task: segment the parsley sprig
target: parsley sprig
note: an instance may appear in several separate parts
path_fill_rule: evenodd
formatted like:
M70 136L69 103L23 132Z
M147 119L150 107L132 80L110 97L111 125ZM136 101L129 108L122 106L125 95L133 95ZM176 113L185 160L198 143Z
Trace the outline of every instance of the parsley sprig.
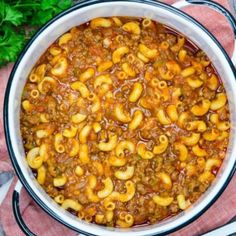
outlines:
M59 13L63 10L68 8L73 5L73 0L0 0L0 67L10 62L14 62L27 41L30 37L40 26L44 24L54 16Z

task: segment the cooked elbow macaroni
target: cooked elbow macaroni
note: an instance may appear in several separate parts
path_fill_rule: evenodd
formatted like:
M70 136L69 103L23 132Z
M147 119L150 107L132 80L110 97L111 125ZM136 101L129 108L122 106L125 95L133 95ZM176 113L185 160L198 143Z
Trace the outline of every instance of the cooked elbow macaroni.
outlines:
M140 97L142 93L143 89L142 84L137 82L135 83L134 84L134 85L130 94L129 99L130 102L136 102Z
M130 153L134 153L135 149L135 146L133 142L126 140L119 142L116 147L115 152L117 157L123 157L125 156L125 152L127 149Z
M145 57L149 59L153 59L157 57L158 52L157 49L151 49L147 47L147 46L143 44L139 44L139 49L140 53L142 53Z
M161 172L157 174L157 176L161 181L162 183L164 188L167 189L171 189L172 185L172 181L170 175L168 175L168 174L164 172Z
M103 18L95 18L97 19L93 19L90 23L90 25L92 29L100 27L108 28L111 27L112 23L113 22L109 19Z
M82 205L76 201L72 199L65 199L62 204L61 206L66 210L69 209L71 209L75 211L80 211L82 209Z
M164 206L165 207L170 205L173 201L174 200L173 197L161 197L157 195L156 195L154 196L153 197L153 201L157 204L161 206Z
M104 185L104 188L98 192L98 197L100 198L104 198L108 196L112 193L113 189L113 183L111 179L112 178L107 177L109 178L106 178L106 179L102 181Z
M156 154L160 154L166 151L167 148L169 143L168 139L166 135L160 135L159 140L159 144L156 146L154 146L153 153Z
M117 142L117 135L113 134L109 134L109 138L108 142L100 142L98 145L98 147L100 150L105 152L113 150L116 146Z
M87 141L89 135L92 128L92 126L90 125L85 125L82 129L79 134L79 139L80 143L84 144L88 142Z
M192 203L188 200L186 200L184 195L183 194L179 194L177 197L177 199L178 205L181 210L184 210L188 208L191 204Z
M154 156L153 152L152 152L148 150L147 149L145 144L144 143L140 143L137 147L137 152L140 156L141 158L146 159L152 159Z
M115 64L120 62L123 56L129 52L129 48L125 46L121 46L123 47L120 47L113 52L112 57L113 63L115 63Z
M95 72L96 71L92 68L88 68L88 69L84 71L84 72L80 74L79 79L81 82L85 82L89 79L90 79L94 76Z
M43 156L40 156L40 148L38 147L34 147L36 148L32 148L28 153L26 157L28 164L31 168L36 169L40 168L42 165L44 160Z
M194 105L191 109L191 112L196 116L202 116L206 114L211 106L211 102L209 100L205 99L201 102L202 103L198 105Z
M26 155L26 161L33 172L37 181L56 203L82 220L111 227L125 228L143 224L154 224L187 209L191 204L195 203L208 188L214 180L224 160L229 140L231 128L229 109L226 92L218 74L211 62L203 52L183 36L167 27L148 18L142 19L122 17L100 17L66 32L53 43L40 58L30 73L22 94L21 107L21 132Z
M117 170L114 174L117 179L123 180L127 180L133 177L134 173L134 167L132 166L128 166L126 170L125 171Z
M129 128L130 130L134 130L138 128L141 124L143 120L143 114L141 110L136 110L134 113L134 114L130 123L129 124Z
M122 105L121 104L117 104L116 106L115 104L114 115L118 121L122 122L123 123L127 123L131 121L131 118L128 112L126 111L124 111L124 109Z
M198 133L191 133L191 135L187 137L183 137L182 140L184 144L188 146L192 146L196 145L199 141L200 137L200 134Z
M80 92L80 93L83 98L87 98L89 95L89 91L86 85L83 83L79 81L75 81L77 82L73 82L71 85L71 88Z
M216 96L216 97L211 103L210 109L213 110L217 110L223 107L223 105L224 107L227 101L226 95L223 93L218 93Z
M171 124L171 120L170 119L165 113L163 109L159 109L157 112L157 117L159 121L162 125L169 125Z
M175 150L178 151L178 157L181 162L183 162L187 160L188 156L188 151L187 147L183 144L179 143L175 143L174 146Z
M130 33L138 35L141 33L140 27L138 23L139 22L130 21L132 22L129 22L125 23L122 27L123 30Z

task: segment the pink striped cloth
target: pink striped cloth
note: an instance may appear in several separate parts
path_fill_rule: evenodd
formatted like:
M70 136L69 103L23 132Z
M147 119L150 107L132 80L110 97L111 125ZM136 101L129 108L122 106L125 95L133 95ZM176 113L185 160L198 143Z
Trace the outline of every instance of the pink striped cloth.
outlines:
M199 218L186 227L172 234L174 236L179 236L181 235L188 236L198 235L202 233L224 224L236 215L236 175L235 175L225 191L212 207ZM33 232L38 235L51 236L65 235L70 236L76 235L76 233L57 222L45 213L31 198L23 188L20 198L20 204L23 217L26 223ZM218 13L205 7L192 6L185 9L184 10L198 20L210 30L215 35L225 48L229 55L231 55L234 47L233 42L234 42L232 30L224 17ZM0 70L0 171L8 171L13 169L6 148L4 136L2 115L3 107L4 93L6 85L12 66L13 65L9 65ZM9 191L0 208L0 221L7 236L15 235L20 236L24 235L19 228L13 216L11 202L12 194L17 178L15 177ZM228 1L224 0L218 0L217 2L229 9ZM172 3L176 1L167 0L166 3Z

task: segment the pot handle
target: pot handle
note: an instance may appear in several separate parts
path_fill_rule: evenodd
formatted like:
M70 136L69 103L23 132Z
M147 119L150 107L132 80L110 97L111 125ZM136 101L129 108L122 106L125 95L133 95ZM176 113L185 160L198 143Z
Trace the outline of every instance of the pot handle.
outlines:
M14 216L16 220L17 223L26 236L38 236L32 232L26 225L21 215L19 203L19 198L22 187L23 187L20 181L18 180L14 190L13 192L12 199L12 205ZM83 234L79 233L78 236L85 236L87 235Z
M36 234L32 233L29 228L28 228L24 222L24 221L21 215L19 203L19 198L22 187L22 185L19 179L15 187L12 197L12 203L13 211L16 221L21 229L25 234L25 235L30 236L36 236Z
M231 58L232 61L235 66L236 64L236 21L234 17L231 13L229 13L231 12L221 5L213 1L209 0L182 0L178 2L177 2L172 5L173 6L177 8L182 8L188 6L192 4L201 5L205 5L217 10L217 11L221 13L227 18L233 29L234 34L235 38L235 42L233 54Z

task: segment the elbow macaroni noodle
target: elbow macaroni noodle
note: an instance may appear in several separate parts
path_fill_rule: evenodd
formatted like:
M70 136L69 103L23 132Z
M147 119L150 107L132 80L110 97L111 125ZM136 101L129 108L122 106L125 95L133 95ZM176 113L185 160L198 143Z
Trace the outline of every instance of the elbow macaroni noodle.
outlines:
M130 33L134 34L139 35L141 31L140 28L139 24L136 22L130 21L132 22L125 23L122 27L123 30Z
M53 43L39 60L30 73L22 94L20 123L27 164L32 170L37 181L56 203L82 220L111 227L127 228L141 224L153 224L187 209L200 198L214 180L224 160L226 153L231 129L229 109L226 92L218 74L210 60L199 48L195 47L191 51L192 43L182 35L148 18L143 19L122 17L100 17L66 32Z
M159 140L159 145L155 146L154 145L153 153L156 154L161 154L166 151L167 148L169 143L168 139L166 135L160 135Z
M129 128L130 130L134 130L138 128L141 124L143 120L143 112L140 110L136 110L134 113L134 114L130 123L129 124Z
M114 51L112 55L112 59L114 64L119 63L124 55L128 53L129 53L129 48L125 46L121 46L123 47L120 47Z
M139 99L141 95L143 90L142 85L142 84L137 82L135 83L134 84L134 85L130 94L129 99L130 102L135 102Z
M146 150L146 147L144 143L140 143L137 148L137 150L138 154L142 157L140 158L147 159L152 159L154 156L153 152Z
M157 204L164 207L169 206L173 201L173 197L161 197L157 195L153 196L153 201Z
M187 160L188 156L188 151L187 147L183 144L179 143L175 143L174 146L175 150L178 151L178 157L181 162L183 162Z
M98 148L102 151L106 151L105 152L113 150L116 146L117 142L117 135L113 134L109 134L109 141L107 142L101 142L98 144Z
M124 110L121 104L117 104L115 107L114 114L115 118L119 121L123 123L127 123L131 121L131 118L128 112L124 111Z
M112 178L107 177L109 178L106 178L106 179L102 181L104 185L104 188L98 192L98 196L99 198L103 198L107 197L112 193L113 189L113 183L111 179Z
M116 147L115 152L117 157L123 157L125 156L125 152L127 149L130 153L134 153L135 149L135 147L134 143L130 142L132 141L125 140L120 142L119 142Z
M114 174L117 179L123 180L127 180L133 177L134 173L134 167L132 166L128 166L126 170L124 171L117 170Z

